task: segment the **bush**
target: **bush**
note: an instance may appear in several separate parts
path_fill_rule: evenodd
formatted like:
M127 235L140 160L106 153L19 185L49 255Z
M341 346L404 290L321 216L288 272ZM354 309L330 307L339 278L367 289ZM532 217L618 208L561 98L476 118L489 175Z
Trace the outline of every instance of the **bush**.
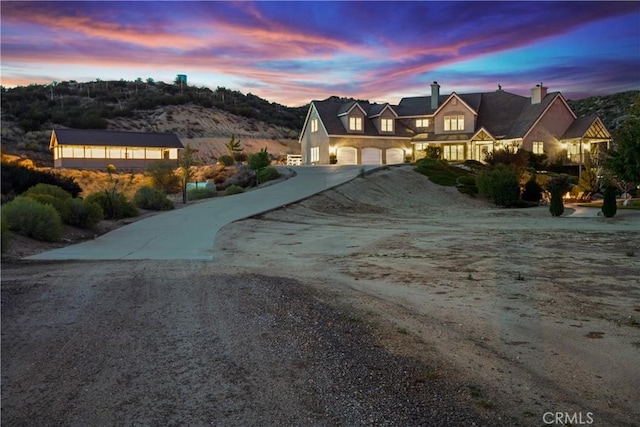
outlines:
M121 193L105 191L100 191L89 195L85 200L88 202L94 203L101 207L104 215L104 219L118 219L137 216L139 213L135 205L126 199L125 195Z
M188 190L187 195L187 200L198 200L202 199L215 197L217 193L212 188L208 188L193 188Z
M171 210L175 207L172 201L168 199L166 195L160 191L151 187L145 186L138 189L134 196L134 202L137 207L141 209L154 210Z
M426 158L436 160L441 158L441 148L437 146L429 145L428 144L425 150L426 154Z
M242 152L236 152L233 157L235 161L236 162L241 163L246 161L248 156L247 155L246 153Z
M512 206L517 203L520 198L520 187L517 178L516 168L512 165L507 165L499 163L491 170L483 172L477 177L477 185L480 192L493 200L496 205L505 207Z
M543 189L537 182L535 173L525 184L523 193L522 194L522 199L526 201L533 202L538 202L542 197L542 193Z
M18 196L13 200L2 207L2 218L7 221L8 228L13 231L19 234L39 240L53 242L60 240L62 233L62 222L58 213L51 205L43 204L29 197Z
M67 200L72 198L71 194L65 190L58 186L44 183L39 183L34 186L29 188L23 195L28 196L35 194L48 195L57 198L61 200Z
M564 212L564 207L562 197L564 193L561 189L561 187L555 187L550 190L551 194L551 197L549 209L552 216L561 216Z
M280 174L274 167L269 166L264 168L257 171L257 179L258 183L263 183L279 178Z
M469 186L475 186L476 184L476 178L472 176L460 176L458 179L458 183L462 185Z
M168 194L178 193L181 188L181 184L180 177L176 174L174 165L169 162L163 161L158 161L150 164L146 169L146 173L151 179L152 184L154 188Z
M58 213L62 222L68 224L71 213L68 203L69 200L72 200L71 197L65 200L57 198L55 196L48 194L43 194L25 192L24 197L30 198L39 202L45 204L52 206Z
M251 154L247 157L247 166L251 169L255 171L259 170L266 167L270 165L271 160L267 151L266 148L257 153Z
M101 207L95 203L77 198L67 200L67 204L69 209L70 215L68 220L68 224L79 228L88 229L92 229L96 227L103 218L103 212Z
M222 164L225 166L232 166L234 163L234 159L232 156L228 155L223 155L218 158L218 163Z
M241 187L237 185L233 184L234 185L231 185L227 188L225 193L226 195L230 195L239 194L244 192L244 189Z
M66 178L54 173L50 173L34 170L16 163L6 162L2 162L1 169L1 181L2 179L1 190L3 195L14 196L23 193L32 187L40 183L44 183L57 186L67 191L71 196L76 197L81 193L82 189L72 178Z
M605 217L609 218L614 216L617 212L616 198L614 186L610 185L606 185L604 190L603 199L602 212Z

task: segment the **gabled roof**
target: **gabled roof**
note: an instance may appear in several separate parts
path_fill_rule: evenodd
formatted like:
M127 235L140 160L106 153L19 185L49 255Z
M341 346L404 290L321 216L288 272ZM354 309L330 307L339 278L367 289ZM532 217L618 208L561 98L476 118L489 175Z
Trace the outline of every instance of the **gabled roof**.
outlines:
M324 127L329 135L358 135L388 137L411 137L414 133L402 123L399 121L395 121L394 133L382 133L378 131L372 120L372 112L378 114L388 107L395 113L394 108L388 104L372 104L362 101L346 101L331 99L321 101L317 100L312 101L312 105L316 110ZM356 105L365 113L365 117L363 121L363 132L355 134L348 132L340 118L352 110Z
M527 98L528 102L521 111L517 118L513 121L510 129L506 136L506 139L523 138L545 111L560 94L560 92L552 92L547 94L541 102L537 104L531 104L530 98Z
M396 109L399 116L406 117L432 116L437 110L431 109L431 96L422 96L420 97L414 97L402 98ZM456 95L459 98L474 111L477 112L480 104L483 93L461 94L453 93L449 95L439 95L438 100L438 108L444 104L452 95Z
M386 109L390 110L395 117L399 116L398 115L394 109L387 103L383 103L385 104L373 104L370 109L368 115L369 117L374 118L380 116Z
M183 144L175 134L159 133L128 132L122 131L93 130L73 129L54 129L52 133L52 140L54 134L58 145L110 146L142 147L153 148L184 148Z
M476 128L479 129L483 127L496 138L500 138L506 136L509 132L513 124L521 113L530 103L531 99L521 96L500 90L493 92L483 93L481 97L481 102L479 107Z
M582 138L587 138L604 139L611 138L611 136L606 129L599 118L595 115L588 115L590 116L581 117L575 120L565 132L561 138L561 140L566 140ZM592 130L592 132L588 131ZM591 133L591 135L587 134Z

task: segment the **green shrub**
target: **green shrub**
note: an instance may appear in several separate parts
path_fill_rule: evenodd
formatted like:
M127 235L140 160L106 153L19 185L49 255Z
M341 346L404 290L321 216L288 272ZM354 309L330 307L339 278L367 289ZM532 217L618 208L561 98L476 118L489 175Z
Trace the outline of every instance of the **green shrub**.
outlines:
M62 222L58 213L51 205L41 203L29 197L18 196L13 200L2 207L2 218L7 221L9 229L19 234L39 240L52 242L60 240L62 233Z
M59 215L63 223L68 223L70 218L71 212L68 205L68 201L72 200L70 196L68 199L61 199L49 194L42 194L30 192L24 193L24 197L28 197L41 203L50 205L55 208Z
M12 196L20 194L39 183L51 184L60 187L70 193L73 197L77 197L82 191L81 187L71 178L66 178L61 176L56 173L51 173L35 170L15 163L7 162L2 162L1 169L1 190L2 194Z
M536 175L532 175L530 179L525 183L524 190L522 194L522 199L526 201L533 202L538 202L542 198L542 194L543 188L537 183L536 179Z
M476 184L476 178L473 176L460 176L458 179L458 183L462 185L471 186L475 186Z
M266 148L260 151L260 152L248 155L247 160L247 166L251 169L255 171L259 170L266 167L270 165L271 161L268 153Z
M218 158L218 163L228 167L228 166L232 166L234 163L235 162L233 157L229 155L223 155Z
M57 198L61 200L67 200L72 198L72 195L70 193L58 186L44 183L40 183L30 188L22 195L26 196L30 196L34 194L48 195Z
M453 186L457 184L459 177L464 176L471 175L470 172L461 168L449 165L446 161L424 158L417 161L415 169L418 172L428 177L430 181L436 184L446 186Z
M431 159L440 159L441 157L441 148L437 146L429 145L428 144L425 150L426 154L426 158Z
M562 190L562 187L555 186L550 189L551 197L549 209L552 216L561 216L564 212L564 207L562 197L564 193Z
M277 170L276 168L270 166L265 168L257 170L257 177L258 183L262 183L270 181L279 178L280 174Z
M92 229L96 227L103 218L103 210L98 204L78 198L68 199L67 203L70 214L68 224L79 228L88 229Z
M614 216L617 212L617 208L615 190L612 185L606 185L604 190L603 199L602 212L605 217L609 218Z
M126 199L125 195L121 193L105 191L100 191L89 195L85 200L92 203L99 205L102 209L105 219L118 219L138 216L139 213L135 205Z
M163 193L157 189L145 186L137 190L134 196L134 203L138 208L152 210L170 210L175 208L174 203Z
M506 165L498 162L493 169L481 173L477 179L477 185L480 192L493 200L496 205L504 207L512 206L517 203L520 198L520 187L517 178L517 173L516 168L512 165Z
M193 188L188 190L187 195L187 200L197 200L215 197L217 193L212 188L203 187L205 188Z
M146 170L146 174L150 177L154 188L168 194L178 193L181 188L181 184L180 177L175 172L175 165L170 162L164 161L156 161L149 165Z
M244 192L244 189L241 187L237 185L233 184L234 185L231 185L227 188L225 193L226 195L230 195L239 194Z

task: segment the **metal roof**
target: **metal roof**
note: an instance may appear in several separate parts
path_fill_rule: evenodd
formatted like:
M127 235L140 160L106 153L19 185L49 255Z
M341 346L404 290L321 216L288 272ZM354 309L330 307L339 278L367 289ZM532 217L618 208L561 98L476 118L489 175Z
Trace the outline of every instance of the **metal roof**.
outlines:
M159 148L175 148L182 149L184 147L180 140L175 134L161 133L130 132L122 131L94 130L72 129L54 129L53 131L58 145L109 146Z

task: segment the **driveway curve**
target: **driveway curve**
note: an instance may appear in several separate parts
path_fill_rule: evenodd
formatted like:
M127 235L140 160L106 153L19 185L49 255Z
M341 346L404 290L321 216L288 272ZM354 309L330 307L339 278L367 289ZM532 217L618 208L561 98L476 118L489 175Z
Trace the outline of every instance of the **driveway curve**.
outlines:
M213 246L215 237L218 231L227 224L296 202L328 189L345 183L357 177L363 168L366 172L377 166L332 166L309 166L289 167L295 171L295 176L279 183L237 195L218 198L181 209L162 213L133 223L107 233L93 240L27 257L24 259L35 260L157 260L209 260L213 258Z

